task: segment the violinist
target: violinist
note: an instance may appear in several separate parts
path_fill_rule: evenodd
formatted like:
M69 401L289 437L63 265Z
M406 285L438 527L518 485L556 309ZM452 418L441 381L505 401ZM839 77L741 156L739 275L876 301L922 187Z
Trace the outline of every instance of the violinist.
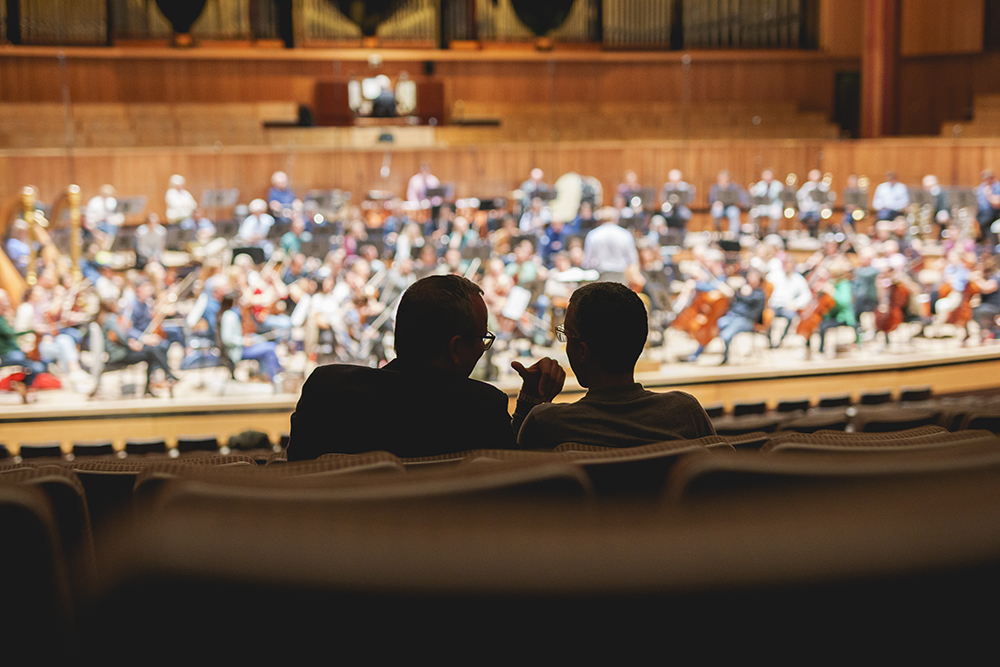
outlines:
M173 308L170 303L157 303L154 297L155 288L149 280L142 280L136 285L133 299L130 304L130 319L132 323L130 335L150 346L162 348L165 354L171 344L175 340L183 346L184 342L183 331L175 328L168 329L163 325L157 327L158 331L150 332L143 337L159 310Z
M55 363L64 377L68 377L76 384L81 384L84 380L79 362L79 351L75 340L69 335L60 331L61 324L59 320L62 310L62 302L53 299L41 281L26 292L25 301L16 309L15 326L19 331L34 332L36 339L34 349L28 353L46 365Z
M823 292L832 298L832 306L823 316L818 326L820 338L819 354L824 354L826 333L831 329L842 326L848 326L856 331L857 322L854 311L850 277L851 267L850 261L841 255L835 258L828 266L822 266L818 268L816 293ZM806 358L811 358L811 336L806 336Z
M174 386L178 381L171 371L164 351L160 348L146 345L129 334L131 322L120 316L117 302L102 299L100 303L97 319L104 334L105 351L110 363L132 365L142 362L146 362L146 377L145 396L156 396L153 391L153 375L157 369L162 369L166 379L166 385L172 396Z
M737 291L722 281L716 284L716 288L729 298L729 310L718 319L719 337L724 342L724 352L721 364L727 364L729 350L732 339L739 333L753 330L755 324L761 321L767 302L760 271L755 268L747 269L745 283ZM686 361L695 362L707 346L700 344L696 352L689 356Z
M780 346L791 329L793 322L798 319L798 312L807 307L812 300L813 295L805 278L796 269L797 265L794 255L786 254L783 259L782 267L768 273L766 278L768 283L772 286L772 292L767 305L774 311L774 318L781 318L786 321L786 325L777 343L771 342L772 349Z

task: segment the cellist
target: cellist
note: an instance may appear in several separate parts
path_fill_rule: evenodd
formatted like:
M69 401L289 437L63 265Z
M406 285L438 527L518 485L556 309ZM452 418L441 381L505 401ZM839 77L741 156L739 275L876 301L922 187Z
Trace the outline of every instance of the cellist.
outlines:
M732 339L739 333L753 330L755 324L761 321L767 300L760 271L755 268L749 268L746 273L745 282L737 291L726 283L721 282L715 287L729 298L729 310L718 319L719 337L724 342L724 351L721 364L728 363L728 353ZM707 344L700 344L696 351L685 360L694 363L704 350Z
M856 319L853 307L853 301L850 277L852 267L849 261L843 255L839 255L827 266L817 267L817 278L816 289L817 293L822 292L833 298L832 307L824 314L818 325L820 340L819 353L823 355L825 344L825 337L828 330L841 326L848 326L856 330ZM806 339L806 359L811 358L811 334Z

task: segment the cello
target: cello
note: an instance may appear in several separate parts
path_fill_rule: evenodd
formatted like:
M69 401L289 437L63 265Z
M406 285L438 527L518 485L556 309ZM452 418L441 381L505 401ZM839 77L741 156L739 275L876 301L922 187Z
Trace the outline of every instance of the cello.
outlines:
M719 288L707 291L697 291L686 306L675 317L670 326L685 332L702 346L706 346L719 334L718 320L729 310L729 295ZM723 286L729 291L729 287L713 275L710 270L702 264L702 266L710 276L710 282Z

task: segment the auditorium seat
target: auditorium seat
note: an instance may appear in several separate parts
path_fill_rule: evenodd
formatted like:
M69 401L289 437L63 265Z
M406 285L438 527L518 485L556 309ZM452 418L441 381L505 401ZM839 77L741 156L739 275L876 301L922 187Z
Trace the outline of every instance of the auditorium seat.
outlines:
M960 474L798 489L668 508L650 503L435 502L338 504L275 502L265 498L190 496L106 530L102 537L101 577L82 605L84 653L113 661L132 659L155 645L158 659L181 660L192 655L231 661L311 660L350 647L393 661L431 650L438 661L523 660L528 656L578 661L639 661L660 654L686 662L733 662L756 652L786 663L818 657L845 662L864 655L909 661L939 654L961 660L990 654L991 603L1000 592L1000 472L993 468ZM231 623L269 624L279 616L280 628L246 640L217 629ZM731 620L724 629L710 620L722 613ZM163 634L182 624L191 631Z
M90 515L84 488L81 481L73 471L61 465L32 465L23 467L0 470L0 486L9 485L37 488L43 491L50 505L64 553L76 559L79 567L78 574L83 579L92 575L94 564L94 541Z
M78 441L73 443L71 455L73 459L84 457L94 457L98 456L107 457L111 457L115 456L113 444L110 440L94 440L92 441Z
M995 435L984 430L956 432L920 433L921 429L913 429L902 433L879 434L803 434L803 437L789 437L768 442L766 447L761 449L766 453L773 452L804 451L853 452L906 452L916 450L950 447L954 445L978 442L1000 444Z
M882 389L880 390L870 390L862 391L859 398L859 405L879 405L889 403L892 401L892 394L890 389Z
M670 441L635 447L621 448L598 447L566 442L555 449L562 457L581 466L593 482L596 495L605 497L622 496L656 496L662 492L667 473L672 465L685 453L710 449L734 449L724 437L716 435L698 439Z
M63 454L60 443L56 441L51 441L47 442L20 442L19 453L22 459L36 459L40 458L55 459L63 459Z
M132 439L126 440L124 452L129 456L159 455L157 454L167 455L168 451L165 439L157 437L152 438Z
M130 512L133 507L133 493L140 475L146 468L161 463L169 464L171 460L165 457L143 457L139 456L120 460L77 460L72 465L72 469L83 484L93 520L96 525L117 514ZM251 458L241 456L235 457L218 455L184 458L184 464L190 467L222 466L232 464L254 464Z
M63 660L74 659L74 651L78 650L69 565L63 546L53 507L42 488L32 485L8 483L0 474L0 529L4 537L4 546L0 551L0 570L4 573L3 602L0 606L0 624L8 629L3 651L6 661L25 664L40 661L43 655L48 659Z
M787 442L823 444L831 447L848 448L860 444L866 446L870 443L902 444L910 439L939 437L952 434L942 427L933 424L897 432L873 433L846 433L835 430L819 430L810 433L792 432L781 432L771 435L760 450L765 453L771 451L780 445Z
M904 407L892 405L886 405L875 408L860 408L854 418L854 430L865 432L883 432L900 431L938 423L942 410L929 408Z
M732 416L737 417L752 414L764 414L767 410L767 405L765 400L755 400L753 401L738 401L733 404Z
M801 397L792 399L786 398L780 399L776 407L777 412L781 413L805 411L809 409L811 405L810 397Z
M219 441L217 437L213 435L180 435L177 439L176 449L180 454L199 453L204 452L217 453L219 449Z
M933 396L933 389L929 386L923 386L919 387L903 387L900 389L899 400L901 403L924 402L931 400Z
M845 431L852 421L845 408L818 408L811 412L795 416L781 424L779 431L792 431L800 433L811 433L822 430L828 430Z
M828 395L820 396L817 406L819 408L827 408L848 407L852 405L851 395L848 392L843 394Z
M668 477L666 494L673 502L720 495L744 495L763 490L850 483L865 480L891 479L900 477L929 478L955 473L1000 469L1000 448L995 437L987 439L982 437L942 446L913 448L902 451L792 451L767 456L743 451L688 454L674 465Z

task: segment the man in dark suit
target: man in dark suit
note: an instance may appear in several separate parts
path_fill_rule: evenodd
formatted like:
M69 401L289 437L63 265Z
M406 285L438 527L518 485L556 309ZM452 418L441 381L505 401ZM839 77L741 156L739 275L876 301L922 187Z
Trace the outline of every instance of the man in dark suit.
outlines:
M527 412L537 404L550 400L561 391L566 374L553 359L543 358L527 369L517 361L511 364L523 379L513 420L507 411L508 395L493 386L468 378L480 357L491 346L495 336L487 330L487 309L479 286L457 275L430 276L414 283L400 299L395 328L396 359L382 369L330 364L316 369L304 385L293 417L287 455L289 461L312 459L326 453L357 453L382 449L403 457L431 456L477 448L517 448L515 436Z

